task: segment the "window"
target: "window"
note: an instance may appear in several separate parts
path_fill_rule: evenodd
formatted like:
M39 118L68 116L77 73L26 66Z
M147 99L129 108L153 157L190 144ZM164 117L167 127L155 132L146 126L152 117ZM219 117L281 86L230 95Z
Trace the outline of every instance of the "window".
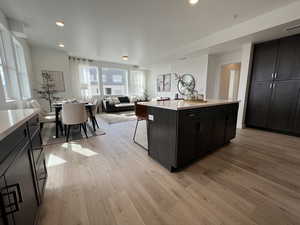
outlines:
M31 98L31 94L30 87L27 70L25 60L25 58L22 46L15 40L14 39L14 44L16 56L16 58L18 73L19 82L21 94L22 100Z
M102 68L102 82L104 93L104 95L127 95L128 91L128 82L127 78L128 74L128 71L124 69L108 68Z
M26 65L25 58L22 45L10 34L10 32L4 29L0 29L0 70L1 88L4 94L4 98L6 102L18 99L26 99L31 98L31 94Z
M132 95L139 96L143 96L146 88L146 80L144 71L130 71L129 83L130 85L130 94Z
M98 68L94 66L80 66L80 80L81 96L84 97L91 97L97 95L99 95L99 81Z

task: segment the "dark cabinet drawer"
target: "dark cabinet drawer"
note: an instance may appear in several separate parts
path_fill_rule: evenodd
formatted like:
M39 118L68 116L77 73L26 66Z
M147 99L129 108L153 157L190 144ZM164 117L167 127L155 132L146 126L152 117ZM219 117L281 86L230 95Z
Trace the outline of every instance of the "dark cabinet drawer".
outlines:
M0 155L0 162L1 162L6 159L9 154L18 146L21 145L25 145L25 143L29 140L28 135L28 131L26 125L27 124L24 124L12 133L2 140L0 142L0 150L1 148Z

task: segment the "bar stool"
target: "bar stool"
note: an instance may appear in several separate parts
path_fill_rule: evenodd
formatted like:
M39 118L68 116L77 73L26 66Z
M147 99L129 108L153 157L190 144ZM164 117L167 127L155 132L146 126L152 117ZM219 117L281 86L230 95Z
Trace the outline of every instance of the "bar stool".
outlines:
M137 118L137 120L134 133L133 139L134 143L146 150L149 150L141 144L137 142L135 138L136 138L136 134L139 122L144 121L142 120L146 120L146 123L148 118L147 106L142 105L135 103L135 114Z

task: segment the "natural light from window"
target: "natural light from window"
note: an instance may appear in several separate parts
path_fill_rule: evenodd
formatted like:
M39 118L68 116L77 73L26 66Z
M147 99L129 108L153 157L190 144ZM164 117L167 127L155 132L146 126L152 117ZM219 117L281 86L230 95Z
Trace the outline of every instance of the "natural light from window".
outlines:
M67 163L65 162L68 162L63 159L55 155L51 154L50 154L48 158L47 165L48 168L60 165Z
M97 155L98 155L98 153L91 150L87 148L83 147L79 144L71 143L65 143L61 145L63 146L62 147L67 149L84 156L87 157L91 157Z
M123 69L109 68L102 68L102 79L104 95L127 95L128 91L128 70Z

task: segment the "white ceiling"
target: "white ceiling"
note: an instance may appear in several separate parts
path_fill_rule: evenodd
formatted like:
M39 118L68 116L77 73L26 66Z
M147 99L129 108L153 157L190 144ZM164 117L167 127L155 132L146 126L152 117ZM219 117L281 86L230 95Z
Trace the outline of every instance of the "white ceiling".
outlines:
M33 45L41 45L51 47L56 47L58 42L63 41L67 52L72 55L107 61L124 63L121 58L122 55L130 55L127 63L141 65L158 62L160 57L175 49L200 39L215 32L242 22L249 19L299 0L200 0L196 6L190 6L187 0L0 0L0 7L7 16L22 21L26 24L26 32L29 42ZM55 20L64 20L66 26L62 29L55 26ZM239 15L235 20L234 15Z

